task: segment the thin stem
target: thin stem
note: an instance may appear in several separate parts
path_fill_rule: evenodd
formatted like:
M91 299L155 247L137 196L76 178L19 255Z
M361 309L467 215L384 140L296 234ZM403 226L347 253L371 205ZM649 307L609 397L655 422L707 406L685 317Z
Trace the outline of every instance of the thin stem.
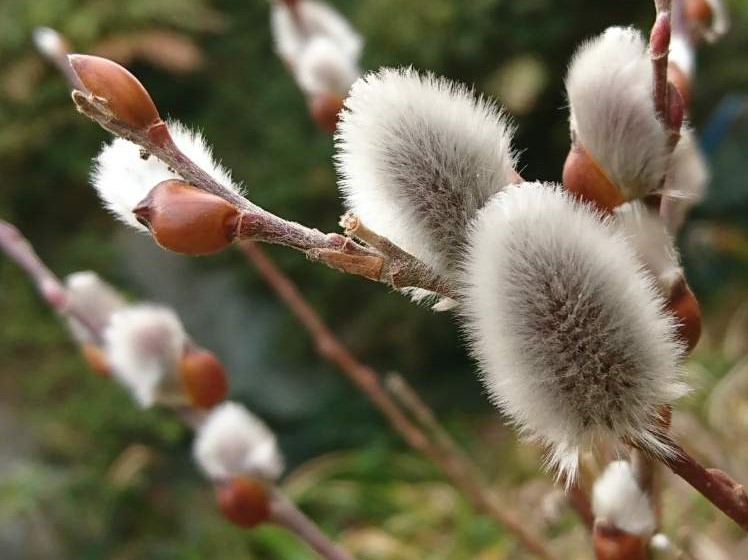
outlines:
M164 122L160 121L143 130L135 130L112 114L106 101L89 93L76 90L71 94L78 110L112 133L136 144L171 167L186 181L198 188L223 198L237 207L242 213L242 220L238 238L283 245L305 253L310 260L323 263L342 272L363 276L386 284L394 288L418 287L449 297L456 297L457 291L450 283L417 258L390 243L388 252L363 246L336 233L326 234L314 229L284 219L269 212L217 182L183 153L175 145Z
M269 258L255 243L243 242L239 246L271 287L313 337L320 355L340 369L382 413L396 432L400 434L410 446L422 453L438 466L452 482L470 501L475 509L488 515L514 535L527 548L542 558L549 559L555 558L538 537L528 530L521 521L500 507L485 486L481 476L474 476L478 469L461 456L435 445L425 432L409 419L385 388L374 370L361 362L345 347L308 303L295 285Z
M330 538L293 503L289 500L276 488L271 488L270 493L270 520L276 524L286 529L294 534L311 548L318 553L320 557L329 560L354 560L354 557L342 548L330 540Z
M682 478L698 491L714 505L739 525L744 530L748 532L748 499L743 486L735 481L724 472L718 469L707 469L700 464L679 445L667 436L666 443L675 451L674 455L660 459L671 471Z

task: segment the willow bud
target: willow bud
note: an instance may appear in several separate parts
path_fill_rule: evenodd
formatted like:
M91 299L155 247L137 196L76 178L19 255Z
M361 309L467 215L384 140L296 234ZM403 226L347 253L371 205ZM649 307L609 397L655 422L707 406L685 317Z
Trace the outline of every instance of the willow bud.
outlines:
M268 520L270 515L269 501L265 485L257 481L244 478L237 478L221 484L215 490L217 503L224 516L239 527L252 528Z
M594 542L595 558L607 560L645 560L649 557L645 539L638 535L630 534L606 523L595 523L593 538Z
M111 370L103 350L96 345L91 343L82 343L81 348L82 356L93 372L102 377L109 378L111 375Z
M69 56L70 64L88 93L106 100L109 109L116 118L135 130L144 130L161 120L155 105L146 89L130 72L120 65L108 59L95 56L75 54Z
M702 329L701 312L698 301L683 277L682 277L672 286L670 295L667 301L667 309L675 316L677 323L677 332L678 336L685 344L688 352L692 351L700 339Z
M236 207L222 198L198 189L181 180L173 179L164 181L155 186L133 211L138 221L147 227L159 245L169 250L179 253L193 255L209 254L221 251L231 244L235 238L240 220L240 212Z
M309 110L313 118L323 131L332 134L336 131L339 119L339 115L343 107L343 98L338 95L332 94L320 94L311 99Z
M621 192L604 173L586 149L580 143L576 142L571 147L563 168L563 183L566 190L582 200L593 204L603 212L609 212L625 202Z
M180 372L185 391L193 406L203 409L210 409L225 398L228 390L227 378L224 367L214 354L207 350L190 347L186 349L181 359Z

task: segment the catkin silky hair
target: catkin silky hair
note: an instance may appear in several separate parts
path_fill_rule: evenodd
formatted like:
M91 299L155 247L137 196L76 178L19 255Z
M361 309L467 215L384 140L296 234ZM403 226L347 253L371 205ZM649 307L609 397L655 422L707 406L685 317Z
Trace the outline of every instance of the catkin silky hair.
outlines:
M366 76L355 83L346 102L336 137L339 183L348 208L373 230L422 260L443 274L454 275L469 221L490 197L515 179L515 156L511 147L512 130L502 110L492 102L477 96L467 87L429 74L420 74L411 69L384 69Z
M685 393L677 365L683 350L675 337L675 321L663 309L663 302L651 277L643 270L637 255L616 226L556 186L527 183L505 189L482 209L472 225L462 279L462 312L470 345L482 368L482 380L492 400L528 438L549 446L549 462L570 482L575 476L580 448L594 443L596 439L629 440L658 455L669 452L659 439L658 408Z

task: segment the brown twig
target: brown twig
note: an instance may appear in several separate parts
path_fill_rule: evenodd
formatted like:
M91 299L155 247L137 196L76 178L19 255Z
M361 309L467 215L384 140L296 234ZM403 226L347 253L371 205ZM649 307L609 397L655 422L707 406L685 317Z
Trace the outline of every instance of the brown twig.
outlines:
M660 459L669 469L687 482L736 523L744 530L748 532L748 499L743 486L735 481L724 472L718 469L707 469L700 464L679 445L672 440L668 438L667 443L675 451L674 455Z
M314 229L286 220L259 207L233 190L221 185L191 160L174 144L166 124L160 120L143 130L137 130L113 114L106 100L87 92L74 90L72 96L78 110L107 130L138 145L147 153L156 157L172 168L186 181L202 190L221 197L237 207L241 212L241 225L239 229L239 239L259 241L283 245L305 253L310 260L323 263L342 272L361 276L384 283L394 288L418 287L449 297L456 297L456 289L427 265L390 242L387 253L381 247L376 250L359 244L337 233L326 234Z
M354 560L352 555L329 539L314 522L309 519L296 505L285 497L277 488L273 487L269 489L270 507L270 520L277 525L286 529L308 545L326 560Z
M488 495L488 491L474 475L476 469L467 465L464 459L435 445L425 433L407 417L382 384L377 374L373 369L359 361L339 340L308 303L291 280L281 271L274 264L256 244L249 242L241 242L240 247L271 287L305 327L314 338L318 352L326 359L339 368L372 402L386 418L396 432L400 434L410 446L424 454L437 465L466 496L477 510L487 514L517 537L522 544L541 558L550 559L555 558L538 537L530 532L521 521L503 509Z

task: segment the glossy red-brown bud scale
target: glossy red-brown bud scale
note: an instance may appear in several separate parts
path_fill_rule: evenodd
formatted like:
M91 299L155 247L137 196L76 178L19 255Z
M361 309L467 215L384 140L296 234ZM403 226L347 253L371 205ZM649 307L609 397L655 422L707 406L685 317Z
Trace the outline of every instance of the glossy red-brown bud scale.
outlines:
M107 378L111 376L111 369L104 353L100 347L90 343L84 343L81 347L82 354L85 360L93 372L102 377L106 377Z
M216 499L219 507L225 517L238 526L246 528L252 528L268 520L270 515L270 505L265 485L257 481L241 478L237 478L221 484L216 489Z
M686 0L685 4L686 16L689 21L701 25L706 25L710 23L713 17L713 9L706 0Z
M594 542L595 558L602 560L647 560L648 556L647 549L647 540L642 537L624 532L617 528L604 523L595 523L593 538Z
M183 181L177 179L164 181L155 186L133 211L138 221L148 228L159 245L174 252L191 255L201 255L219 252L229 246L235 238L240 220L240 212L234 205L220 197L201 190Z
M225 369L222 364L212 352L199 348L187 348L182 357L180 367L180 373L185 392L194 407L202 409L210 409L225 399L228 391L228 384Z
M70 64L88 93L107 101L108 108L117 119L135 130L144 130L161 120L155 105L146 89L130 72L120 65L108 59L95 56L75 54L69 56Z
M566 189L580 199L593 204L601 211L608 213L618 206L626 202L621 192L600 168L597 163L580 143L576 142L572 146L566 159L563 171L563 184Z
M685 344L688 352L694 349L700 338L702 329L701 311L698 301L685 280L681 278L673 286L667 302L668 309L672 312L676 319L678 324L678 335Z
M320 128L329 134L333 134L336 130L340 113L344 104L343 98L337 95L331 94L323 94L314 97L310 103L310 112L313 118Z

